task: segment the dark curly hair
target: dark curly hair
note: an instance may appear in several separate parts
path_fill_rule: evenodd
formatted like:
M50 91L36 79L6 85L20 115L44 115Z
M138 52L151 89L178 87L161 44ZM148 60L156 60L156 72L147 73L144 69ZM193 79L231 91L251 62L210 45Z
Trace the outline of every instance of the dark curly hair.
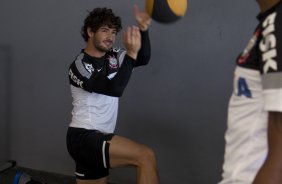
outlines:
M84 24L81 30L81 34L84 40L87 42L89 38L87 32L87 28L91 28L91 29L94 33L102 26L106 25L110 27L110 28L114 28L119 32L122 28L121 22L121 18L113 13L112 9L104 8L96 8L92 10L85 19L84 22Z

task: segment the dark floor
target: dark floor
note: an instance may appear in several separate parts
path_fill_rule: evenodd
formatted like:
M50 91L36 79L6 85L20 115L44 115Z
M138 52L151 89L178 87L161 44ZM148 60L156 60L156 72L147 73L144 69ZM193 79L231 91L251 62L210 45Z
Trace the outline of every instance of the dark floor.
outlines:
M43 184L75 184L75 179L74 177L60 174L52 173L41 171L33 170L28 168L18 167L14 167L5 171L0 174L0 184L13 184L14 175L15 176L17 171L20 171L30 176L31 176L32 179L40 182Z
M39 182L43 184L76 184L74 176L65 175L54 173L53 173L42 171L35 170L27 168L15 166L0 173L0 184L13 184L13 180L18 170L19 171L29 176L34 180ZM107 184L118 184L115 182L110 182ZM128 184L131 182L122 182Z

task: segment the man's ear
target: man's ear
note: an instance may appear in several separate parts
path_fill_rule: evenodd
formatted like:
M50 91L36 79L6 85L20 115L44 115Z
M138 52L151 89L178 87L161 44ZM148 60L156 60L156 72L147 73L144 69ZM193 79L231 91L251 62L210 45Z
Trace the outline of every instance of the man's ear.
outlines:
M94 36L94 32L90 29L92 28L87 28L87 31L88 37L93 37Z

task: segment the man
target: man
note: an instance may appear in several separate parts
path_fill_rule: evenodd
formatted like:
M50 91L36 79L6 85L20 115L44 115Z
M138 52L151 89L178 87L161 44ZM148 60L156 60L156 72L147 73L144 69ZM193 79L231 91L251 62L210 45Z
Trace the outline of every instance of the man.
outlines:
M150 44L148 30L151 20L147 13L139 10L137 6L134 6L134 13L138 26L129 26L123 35L123 42L126 50L113 47L117 33L122 29L120 17L114 15L111 9L103 8L97 8L90 12L86 18L81 32L83 37L86 42L86 46L71 65L69 69L69 77L73 101L72 121L68 130L67 137L67 145L69 153L75 161L76 165L76 179L78 184L106 184L110 168L129 166L134 166L137 170L137 184L159 184L156 160L154 152L148 147L113 133L116 125L118 106L118 99L122 94L128 82L134 67L145 65L149 62L150 56Z
M282 6L280 0L257 0L262 12L257 17L260 22L254 33L254 34L246 48L237 59L237 66L234 75L234 90L229 103L228 118L228 126L225 137L226 141L225 155L225 159L223 167L223 179L220 184L282 184Z

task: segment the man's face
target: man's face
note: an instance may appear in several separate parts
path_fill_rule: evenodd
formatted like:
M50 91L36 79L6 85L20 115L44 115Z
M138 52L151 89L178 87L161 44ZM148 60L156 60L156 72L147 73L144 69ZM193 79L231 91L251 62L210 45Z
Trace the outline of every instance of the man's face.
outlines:
M102 26L95 32L92 38L92 42L94 47L98 50L102 52L106 52L110 50L115 42L116 37L117 33L116 29L115 28L111 28L107 26Z

